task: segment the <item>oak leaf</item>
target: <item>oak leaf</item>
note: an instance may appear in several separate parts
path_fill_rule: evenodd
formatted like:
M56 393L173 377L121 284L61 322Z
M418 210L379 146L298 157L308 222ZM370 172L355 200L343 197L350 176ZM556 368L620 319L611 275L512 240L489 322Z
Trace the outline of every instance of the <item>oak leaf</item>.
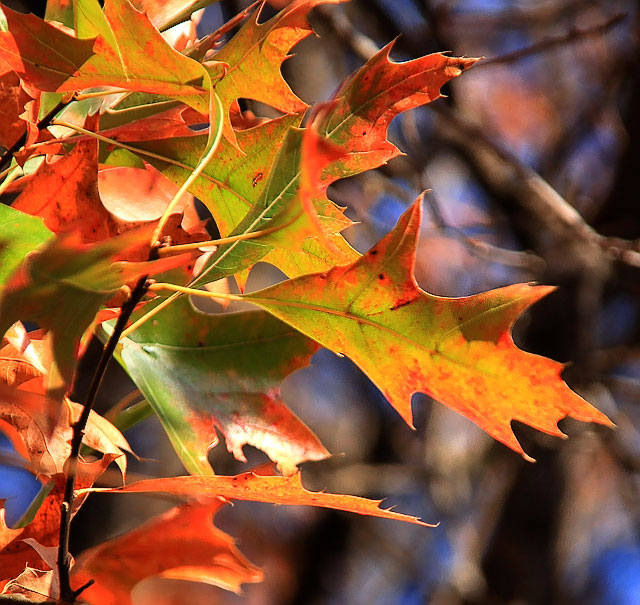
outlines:
M183 55L171 47L143 13L134 8L128 0L106 0L103 13L97 0L79 0L76 4L76 27L79 39L95 38L94 54L76 70L72 76L56 89L61 92L78 90L96 86L111 86L124 89L171 96L179 99L204 114L209 114L211 82L209 74L221 76L221 66L212 67L207 71L197 62Z
M287 474L295 473L297 464L310 460L319 460L329 455L313 433L281 400L280 384L286 375L307 364L318 347L314 342L264 312L206 315L195 310L184 296L156 315L153 322L147 322L122 342L121 361L129 374L155 410L186 469L193 474L211 474L206 452L217 443L216 427L223 434L229 451L238 459L246 462L242 449L245 443L261 449ZM151 309L152 303L143 310Z
M32 14L22 14L14 11L3 5L2 10L7 21L8 31L0 31L0 57L29 87L33 87L36 91L55 91L82 66L93 53L94 41L78 39Z
M240 98L247 98L262 102L275 108L284 113L296 113L304 111L309 106L295 95L281 74L281 65L289 56L289 50L313 32L306 18L311 9L318 4L336 4L345 0L300 0L292 3L273 17L264 23L258 23L261 7L253 14L233 37L215 56L216 60L225 63L228 67L224 75L215 85L216 92L221 98L225 111L223 134L231 143L236 144L236 137L229 118L228 112L233 102Z
M1 594L16 595L22 595L30 602L51 602L59 598L59 577L56 563L57 557L57 547L47 547L42 545L36 540L32 538L24 538L23 542L29 545L39 556L44 564L38 567L48 567L48 570L35 569L27 565L24 571L18 577L6 583Z
M48 493L32 521L23 527L14 529L8 528L4 520L4 509L0 507L0 568L3 573L3 580L0 580L0 586L4 585L7 579L14 578L24 570L26 566L34 568L41 568L43 563L41 555L28 544L24 539L31 538L44 547L57 547L59 542L60 510L64 495L65 475L60 473L52 477L48 485L43 487ZM92 485L114 459L112 455L108 454L101 459L91 463L79 461L76 485L86 488ZM80 499L75 500L71 515L75 515L86 497L81 495Z
M336 353L347 355L364 371L408 424L412 425L411 397L414 392L424 392L470 419L493 437L526 457L511 428L511 421L517 420L552 435L563 436L556 423L565 417L611 425L608 418L568 388L561 378L563 364L520 350L513 342L510 331L517 317L532 304L551 291L552 287L519 284L464 298L436 297L417 287L413 273L416 243L421 219L421 197L400 219L395 229L353 264L287 281L243 297L268 311Z
M212 518L225 503L220 497L201 503L192 503L176 507L126 534L103 543L80 554L72 571L72 584L80 586L90 579L96 580L82 595L83 600L94 605L126 605L131 603L130 593L136 584L147 578L156 576L204 582L239 593L242 583L261 581L263 576L261 571L250 563L234 545L233 539L212 524Z
M82 406L66 399L62 404L45 396L41 393L13 388L0 384L0 418L25 445L18 450L28 455L31 470L39 476L50 477L63 472L65 463L71 451L72 424L80 418ZM83 441L85 445L95 450L111 456L115 460L124 476L126 472L126 459L124 452L132 452L131 448L122 433L106 419L92 410L89 416Z
M14 72L10 70L0 75L0 145L6 148L10 148L24 133L26 129L26 123L19 118L23 112L26 104L31 98L22 87L18 75Z
M152 479L135 482L119 488L88 488L77 490L82 495L91 492L126 493L166 493L191 498L221 497L226 499L254 501L277 504L313 506L402 521L418 525L433 527L417 518L380 507L382 500L375 500L354 496L308 491L303 487L300 473L291 476L265 475L248 472L234 476L201 476L197 475Z
M390 60L389 56L394 44L392 42L380 50L342 84L334 96L333 102L318 115L317 129L319 134L344 151L345 155L328 166L323 175L325 184L378 167L400 153L396 146L387 140L387 132L392 119L400 113L434 101L441 97L440 89L446 83L474 65L479 59L451 57L438 52L405 62L395 62Z

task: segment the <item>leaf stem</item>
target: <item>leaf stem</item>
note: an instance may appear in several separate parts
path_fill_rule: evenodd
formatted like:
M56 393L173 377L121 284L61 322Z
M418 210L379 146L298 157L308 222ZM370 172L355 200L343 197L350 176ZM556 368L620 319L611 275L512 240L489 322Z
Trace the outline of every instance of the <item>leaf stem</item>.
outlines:
M9 172L5 180L0 185L0 195L2 195L15 179L22 174L22 168L19 166L14 166Z
M57 566L59 575L60 587L60 600L64 603L75 603L79 591L71 589L70 580L70 565L69 542L70 526L80 449L86 425L107 368L117 345L119 338L136 306L147 291L147 275L138 280L127 301L123 304L114 329L104 348L92 378L80 418L73 425L73 432L70 455L66 462L66 478L63 501L61 505L61 515ZM86 584L80 591L86 589Z
M230 236L222 238L172 246L167 246L159 248L158 252L159 256L164 256L175 253L179 253L205 247L221 245L258 238L280 230L286 227L294 221L290 221L286 224L272 227L262 230Z
M160 282L162 283L154 283L149 286L149 291L163 290L167 290L182 294L188 294L203 297L217 299L221 299L233 301L242 301L246 299L241 295L213 292L186 287L168 283Z
M160 311L166 307L181 295L178 293L174 293L147 313L141 317L121 332L120 339L127 337L131 333L140 327Z
M143 155L157 159L164 162L176 165L187 170L191 171L192 167L182 163L152 152L141 149L102 135L71 123L63 120L53 120L51 125L63 126L84 135L92 137L102 142L116 146L127 150L133 153ZM63 142L69 142L70 138L59 139Z
M114 89L110 90L98 91L87 93L77 93L74 100L78 101L115 94L120 94L129 93L130 91L122 89Z
M154 248L158 246L159 239L166 224L175 207L182 196L201 174L213 157L221 140L224 120L222 103L218 95L214 92L212 92L216 109L217 123L216 131L212 138L210 146L198 164L172 198L159 221L152 235L151 242L151 247Z

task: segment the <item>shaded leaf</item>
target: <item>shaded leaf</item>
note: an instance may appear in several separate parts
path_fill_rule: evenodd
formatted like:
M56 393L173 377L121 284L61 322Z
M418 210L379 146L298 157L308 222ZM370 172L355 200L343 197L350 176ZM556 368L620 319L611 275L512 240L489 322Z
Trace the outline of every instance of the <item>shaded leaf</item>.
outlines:
M43 547L38 541L31 538L24 538L24 542L34 549L49 569L45 570L35 569L28 566L17 578L8 582L4 588L1 594L22 595L31 602L50 602L59 598L59 577L57 567L57 547Z
M69 235L55 238L30 256L10 279L0 298L0 334L4 334L12 324L19 320L32 321L50 332L55 366L50 372L49 385L51 392L62 394L71 381L75 364L75 354L83 334L91 324L101 305L124 285L142 276L164 271L182 264L185 258L172 257L148 263L114 262L114 258L146 235L144 231L137 231L94 246L86 246L81 244L77 235Z
M91 578L96 582L83 593L82 598L93 605L126 605L131 603L130 592L138 582L153 576L169 577L204 582L239 593L241 584L261 581L263 576L261 571L250 563L235 546L232 538L212 525L212 518L225 503L222 499L214 499L204 503L186 504L172 509L129 532L82 553L72 571L72 584L79 587Z
M511 421L517 420L553 435L562 435L556 423L565 416L610 425L608 418L568 388L561 378L562 364L518 349L511 338L511 328L520 313L554 288L519 284L464 298L447 298L430 295L417 286L413 273L415 250L421 215L420 198L399 220L395 229L355 263L326 272L293 279L244 297L267 310L338 354L346 354L368 375L408 424L412 424L411 397L414 392L424 392L472 420L493 437L520 453L524 453L511 428Z
M302 485L300 473L287 477L259 475L249 472L234 476L185 476L143 480L118 488L96 488L78 491L83 494L93 491L115 493L167 493L192 498L201 498L218 496L232 500L245 500L288 505L306 505L345 511L365 515L402 521L425 526L430 525L411 516L380 508L381 500L374 500L353 496L308 491Z
M8 71L0 76L0 145L6 148L11 147L24 133L26 129L26 123L19 117L24 111L26 104L31 98L20 85L20 80L17 74L12 71Z
M29 85L41 91L55 91L82 66L93 53L94 40L80 40L64 32L32 14L22 14L14 11L3 5L2 10L6 18L9 31L0 31L0 58Z
M4 509L0 507L0 568L3 573L3 578L14 578L24 570L26 566L34 568L42 568L43 562L40 554L27 543L25 539L32 538L44 547L57 547L59 540L60 509L63 499L65 478L63 474L58 474L51 479L51 491L42 504L31 523L20 529L9 529L4 522ZM76 485L86 487L91 486L113 460L113 456L107 455L102 459L92 463L79 462ZM86 497L82 497L74 502L72 512L74 516Z
M25 331L22 341L25 347L23 350L17 349L5 336L0 347L0 381L8 386L17 386L29 380L36 378L41 377L44 369L25 357L24 352L29 348L33 349L34 345L29 340L29 338ZM23 326L19 322L17 326ZM12 326L11 330L16 327ZM41 340L38 344L42 344Z
M121 360L127 371L155 410L186 469L195 474L212 473L207 458L207 451L217 443L216 427L224 436L228 450L238 459L246 462L242 449L245 443L261 449L287 474L295 472L297 463L328 457L328 453L314 435L280 399L280 383L289 373L309 363L310 356L318 349L315 343L264 312L254 312L223 315L206 315L193 309L188 299L183 297L155 316L153 322L147 322L122 342Z
M65 400L62 404L39 393L0 385L0 419L12 427L24 444L24 449L29 457L31 470L41 476L50 477L63 472L65 463L71 451L72 425L80 417L82 406L76 403ZM124 476L126 469L126 459L124 452L131 452L130 446L120 431L107 420L95 412L91 411L83 439L83 443L99 452L112 456L111 460L115 460Z

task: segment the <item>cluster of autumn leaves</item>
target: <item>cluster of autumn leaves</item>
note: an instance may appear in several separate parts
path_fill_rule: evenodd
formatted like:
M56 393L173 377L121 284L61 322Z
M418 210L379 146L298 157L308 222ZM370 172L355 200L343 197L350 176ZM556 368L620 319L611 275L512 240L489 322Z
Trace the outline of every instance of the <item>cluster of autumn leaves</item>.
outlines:
M240 29L222 47L220 30L200 39L186 34L170 45L160 32L189 13L195 3L106 0L103 11L97 0L49 0L45 20L3 8L5 26L0 33L0 111L7 117L0 126L0 144L7 148L2 192L16 194L14 204L0 206L0 331L4 336L0 361L0 426L44 485L41 497L17 527L9 528L0 518L0 582L6 593L22 593L30 599L57 598L60 514L73 427L83 406L69 399L77 364L92 333L108 338L129 286L148 275L153 278L114 354L145 398L144 407L158 416L189 476L146 480L108 491L170 493L188 501L143 526L81 554L71 570L73 588L95 581L79 598L98 605L130 602L130 591L144 578L156 576L204 581L232 591L263 576L210 521L225 501L237 499L328 507L422 524L417 519L381 508L378 501L304 490L297 465L329 455L315 435L281 400L280 383L291 372L306 365L320 345L349 357L369 376L410 426L412 393L425 392L471 419L494 437L524 455L509 425L514 419L559 436L557 421L566 416L608 424L608 419L564 385L560 364L517 349L509 333L516 318L550 289L521 284L461 299L430 296L414 283L413 264L421 214L420 199L403 215L395 229L362 256L341 235L351 222L325 194L331 182L381 166L399 152L387 139L387 128L396 114L439 98L441 86L476 61L435 54L400 64L389 60L390 44L344 82L332 100L311 109L292 92L279 71L292 46L311 33L306 14L316 5L341 0L298 0L264 23L248 10L230 24ZM112 422L92 411L87 422L76 482L75 512L106 468L115 461L125 479L128 442ZM219 436L239 461L247 443L264 451L277 466L232 477L215 475L206 458ZM290 279L257 292L236 296L218 285L232 276L243 291L250 269L259 261L272 263ZM207 316L193 307L188 295L253 302L260 310ZM239 98L252 98L280 110L282 117L265 121L239 109ZM213 241L195 209L194 196L204 203L223 239ZM27 332L24 322L34 322L39 329Z

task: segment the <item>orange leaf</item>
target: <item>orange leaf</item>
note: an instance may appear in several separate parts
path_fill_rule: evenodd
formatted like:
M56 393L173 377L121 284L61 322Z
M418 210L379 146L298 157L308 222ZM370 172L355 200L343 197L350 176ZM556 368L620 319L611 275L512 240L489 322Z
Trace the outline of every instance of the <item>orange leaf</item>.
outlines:
M64 465L71 451L72 423L78 419L82 408L79 404L68 401L62 403L48 398L41 394L8 387L0 384L0 418L13 428L22 441L29 458L33 472L43 476L52 476L63 472ZM121 432L107 420L95 412L91 410L84 437L84 443L90 447L105 454L112 455L124 475L126 471L126 460L124 452L131 452L131 448Z
M28 85L42 91L56 91L93 53L94 40L79 40L32 14L22 14L14 11L3 5L2 10L6 18L9 31L0 31L0 58Z
M70 154L42 164L32 177L23 191L13 204L13 208L31 215L43 218L46 226L55 233L74 230L80 234L81 243L94 243L116 235L119 231L118 224L102 205L98 195L97 178L98 167L97 156L97 141L91 140L78 143Z
M289 57L289 50L313 32L306 18L311 9L318 4L336 4L345 0L302 0L293 3L265 23L258 24L261 8L250 18L234 36L215 56L216 61L224 62L229 66L224 75L214 87L222 102L225 110L223 133L230 142L237 143L228 112L237 98L249 98L265 103L285 113L294 113L303 111L309 106L296 96L282 76L280 71L282 63Z
M44 354L43 340L31 341L22 324L18 322L7 332L0 348L0 382L10 386L18 387L25 382L42 376L47 370L41 363L39 353ZM11 332L13 340L7 338ZM41 350L36 353L36 346ZM15 341L18 347L14 346Z
M187 504L174 508L125 534L82 553L72 571L72 583L78 587L91 578L96 582L82 594L82 598L94 605L126 605L131 603L130 592L138 582L150 577L159 575L176 579L195 580L239 592L241 583L262 581L261 571L250 563L236 548L232 538L211 524L212 518L225 503L223 499L214 499L204 503Z
M365 515L408 522L429 527L434 527L411 516L380 508L381 500L372 500L355 496L334 494L322 492L310 492L303 487L300 473L289 476L264 476L249 472L234 476L210 476L196 475L143 480L118 488L104 488L82 489L77 492L82 495L91 491L117 493L146 493L160 492L194 498L221 497L232 500L245 500L290 505L306 505L345 511Z
M511 338L511 328L520 313L554 288L519 284L468 297L454 298L436 297L417 287L413 273L416 243L421 219L420 199L402 216L394 230L355 263L287 281L243 297L263 308L338 354L346 354L370 377L408 424L412 424L411 397L414 392L424 392L472 420L492 436L521 454L525 455L511 428L511 420L518 420L552 435L563 436L556 423L565 416L611 425L607 417L568 388L560 377L564 365L518 349Z
M19 139L26 129L26 123L18 117L24 112L25 105L31 98L20 85L19 77L12 71L8 71L0 76L0 144L4 147L8 148Z
M401 112L426 104L439 98L441 86L475 64L479 59L450 57L440 53L436 53L405 62L392 62L389 56L394 45L393 41L377 53L341 86L328 110L319 116L317 127L319 133L344 150L346 157L335 162L326 170L323 177L327 185L333 181L378 167L399 154L398 148L387 140L387 130L393 118Z

